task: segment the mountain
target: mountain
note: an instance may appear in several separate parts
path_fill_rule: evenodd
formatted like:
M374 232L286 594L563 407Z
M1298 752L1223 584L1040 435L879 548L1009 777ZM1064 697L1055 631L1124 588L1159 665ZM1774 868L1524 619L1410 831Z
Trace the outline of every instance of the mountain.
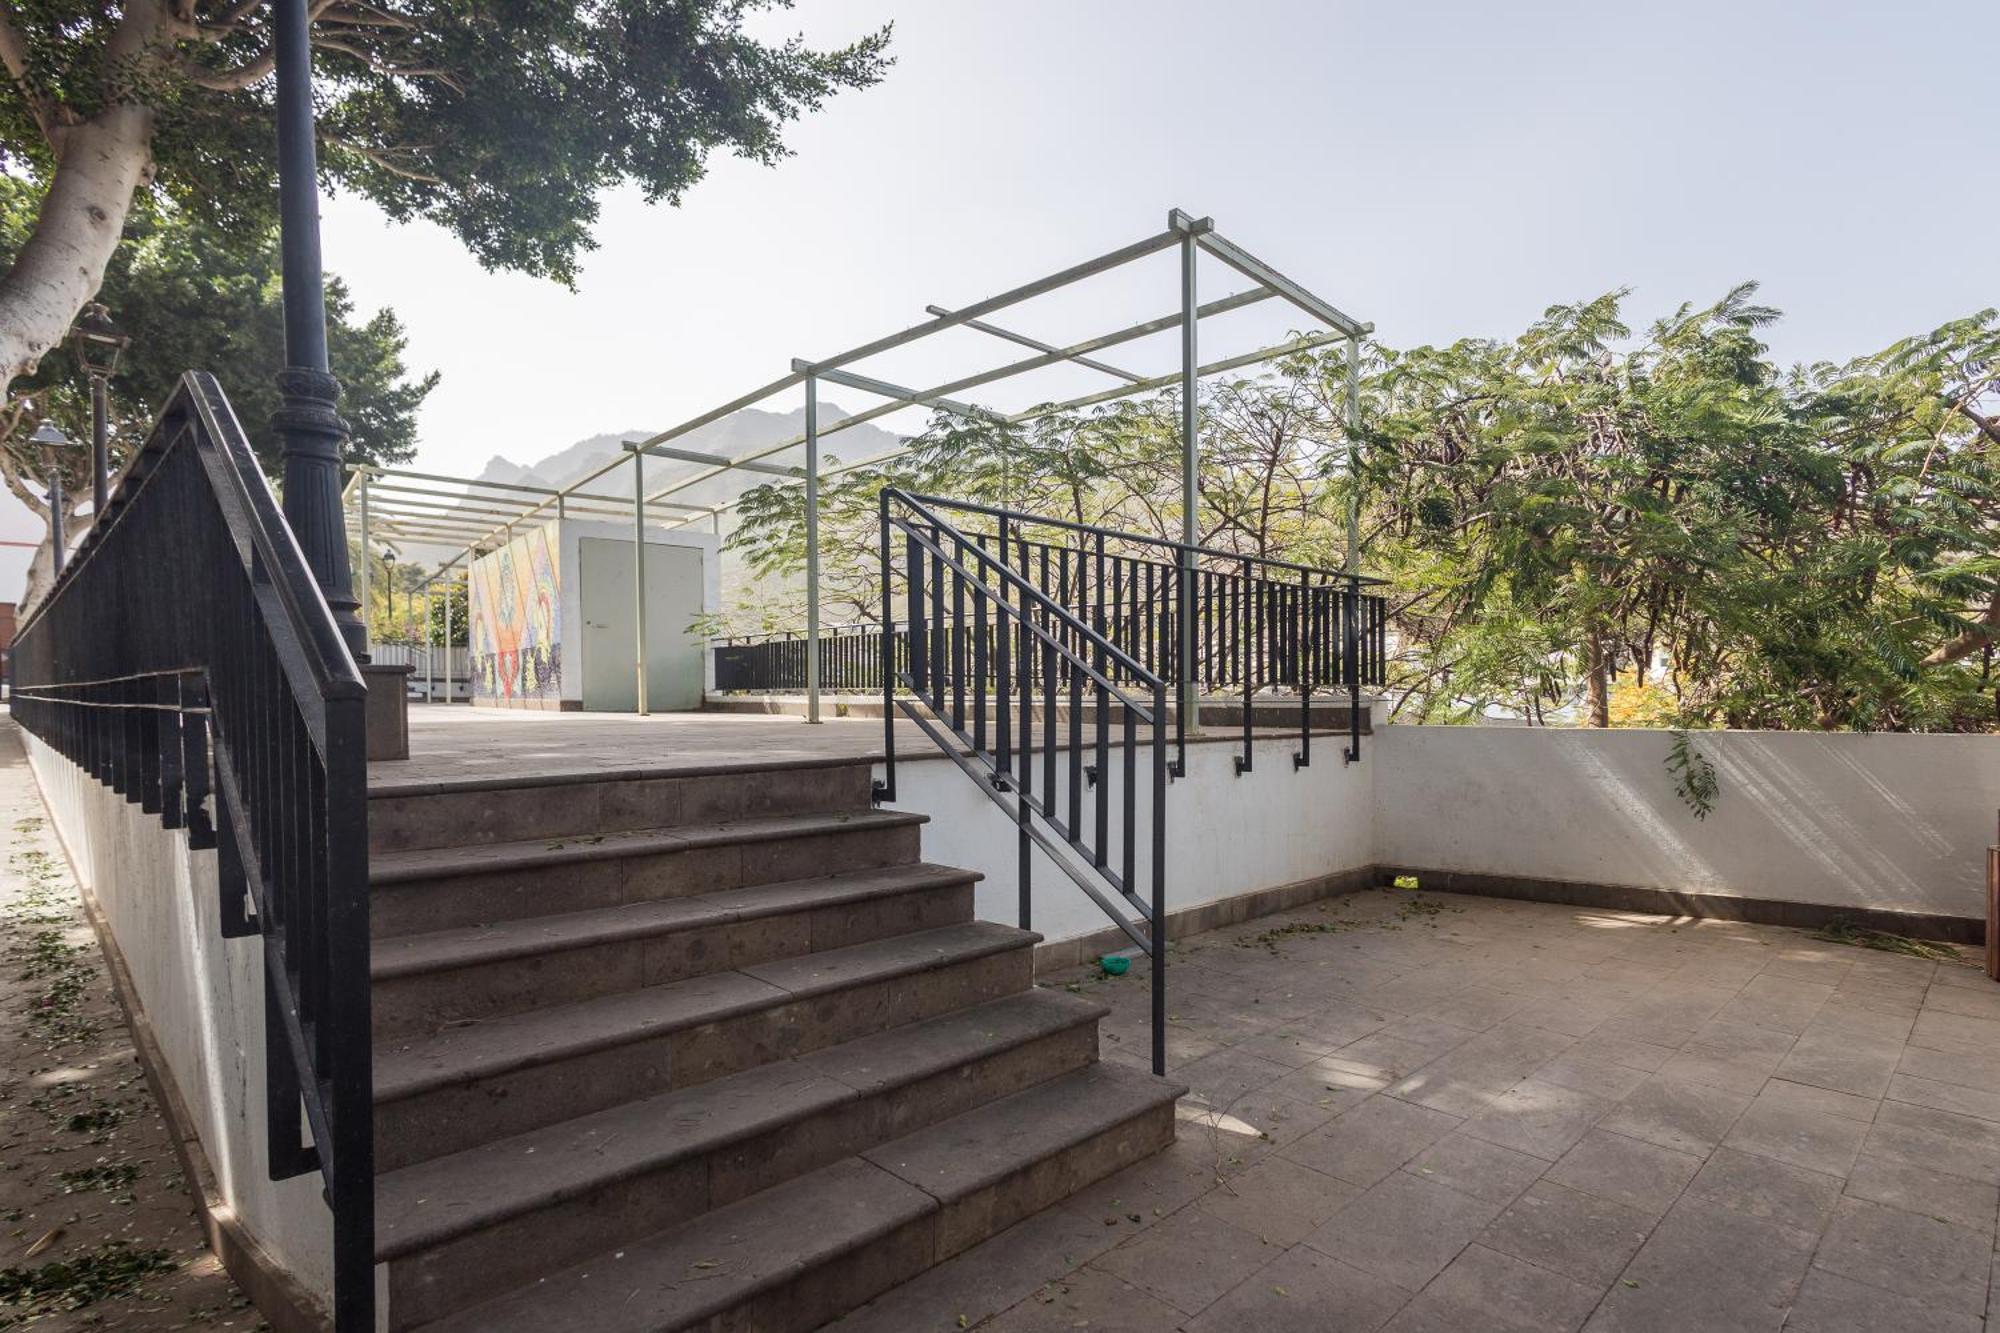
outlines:
M572 484L608 462L625 459L622 441L647 438L657 430L638 428L592 435L525 465L497 454L488 460L477 479L481 481L557 488ZM788 412L744 409L672 440L671 447L739 459L804 433L804 409ZM899 449L905 439L868 422L825 438L821 453L825 465L872 458ZM687 504L707 506L726 503L770 476L747 472L734 472L692 484L672 498ZM709 470L702 464L650 457L646 465L647 492ZM405 558L428 566L455 556L457 548L427 543L404 542ZM595 495L629 497L630 475L621 468L598 479L585 488ZM850 415L832 403L821 402L819 419L828 426ZM803 447L794 447L768 461L791 465L803 463ZM487 490L482 496L489 502L501 493ZM731 527L725 514L723 532Z

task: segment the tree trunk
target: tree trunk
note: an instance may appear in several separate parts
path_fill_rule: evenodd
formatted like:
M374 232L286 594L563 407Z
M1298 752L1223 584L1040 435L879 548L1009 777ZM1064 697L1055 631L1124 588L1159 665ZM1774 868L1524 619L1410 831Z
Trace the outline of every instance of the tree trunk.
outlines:
M134 194L150 180L153 167L150 150L155 115L150 108L128 104L109 107L92 120L64 128L57 165L34 230L0 285L0 391L34 370L43 354L63 339L82 306L96 293L117 244Z
M1605 643L1601 635L1592 632L1586 641L1586 658L1588 725L1597 728L1608 728L1610 724L1609 711L1609 666Z

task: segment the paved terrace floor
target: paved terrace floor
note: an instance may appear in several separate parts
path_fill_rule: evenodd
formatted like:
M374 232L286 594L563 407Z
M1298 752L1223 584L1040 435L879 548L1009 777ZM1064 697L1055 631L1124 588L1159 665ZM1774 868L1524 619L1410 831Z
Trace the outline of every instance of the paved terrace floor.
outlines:
M805 762L828 759L879 757L885 748L882 719L829 718L817 726L791 716L691 712L655 714L644 718L632 714L505 710L459 705L411 703L411 757L407 760L370 764L370 789L426 785L440 782L708 768L724 764ZM899 723L898 746L915 753L932 745L912 723Z
M1240 1333L1484 1330L1698 1331L1987 1330L2000 1178L2000 990L1973 968L1823 943L1799 931L1386 890L1185 940L1171 959L1172 1074L1193 1086L1173 1148L1000 1235L839 1322L837 1329ZM1146 981L1137 967L1121 980L1078 971L1049 978L1107 1003L1106 1058L1145 1062Z
M752 763L782 763L881 757L885 750L882 719L829 717L816 726L790 715L719 712L666 712L650 715L519 710L412 702L410 709L411 758L370 764L369 781L372 791L459 781L508 780L530 776L650 773ZM938 749L914 723L897 722L898 754L933 758ZM1212 726L1206 738L1190 738L1191 743L1238 745L1241 732ZM1315 745L1338 746L1340 732L1315 730ZM1296 735L1290 727L1259 728L1259 734Z

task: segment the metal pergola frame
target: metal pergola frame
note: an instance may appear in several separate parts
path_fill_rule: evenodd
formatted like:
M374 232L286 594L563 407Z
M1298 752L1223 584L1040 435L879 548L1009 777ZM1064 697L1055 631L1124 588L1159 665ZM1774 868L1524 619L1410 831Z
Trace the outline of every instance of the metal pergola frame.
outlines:
M829 436L911 407L927 407L1000 424L1018 424L1177 385L1181 393L1183 547L1199 546L1200 379L1340 341L1348 344L1347 411L1349 428L1359 425L1359 343L1375 326L1350 316L1216 231L1212 219L1172 209L1162 232L957 309L927 305L927 320L820 360L794 359L787 374L642 440L624 441L624 452L562 489L484 482L392 469L357 467L347 495L357 501L364 554L377 516L386 521L381 535L413 541L465 541L465 547L439 570L438 578L497 544L497 539L553 506L557 515L630 513L634 526L637 712L647 714L644 526L660 508L683 512L664 521L676 528L707 518L714 523L736 500L706 506L671 500L671 496L735 470L800 480L806 490L807 722L820 722L819 487L824 478L893 459L902 447L822 470L819 444ZM1056 345L988 320L988 316L1169 250L1179 251L1179 302L1176 311L1065 345ZM959 326L1029 350L1033 354L926 388L910 388L849 369L859 363ZM673 446L670 442L772 396L803 388L804 431L734 459ZM1204 364L1199 360L1199 321L1273 299L1282 300L1324 327L1256 350ZM1105 389L1011 413L987 408L958 395L1057 364L1079 367L1118 381ZM1145 376L1099 358L1096 354L1170 329L1180 331L1180 368L1164 375ZM818 387L821 381L873 395L885 401L822 427L818 418ZM1204 303L1198 297L1198 259L1205 252L1254 285ZM648 456L700 466L648 493L643 468ZM583 489L629 461L634 473L630 499ZM466 486L466 494L405 495L407 480ZM1349 500L1347 570L1358 574L1358 520ZM1183 671L1180 705L1190 719L1197 718L1197 684ZM804 466L783 466L765 460L803 444ZM1181 626L1183 658L1193 656L1191 617ZM443 514L425 506L440 498L459 501L459 510ZM472 492L481 490L541 497L508 502ZM363 558L362 601L367 605L368 559Z

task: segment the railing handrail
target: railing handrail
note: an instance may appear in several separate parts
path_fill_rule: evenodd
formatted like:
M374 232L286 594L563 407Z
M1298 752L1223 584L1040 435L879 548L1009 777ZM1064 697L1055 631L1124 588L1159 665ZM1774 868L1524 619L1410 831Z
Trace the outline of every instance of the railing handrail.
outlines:
M318 1171L333 1215L333 1314L338 1333L374 1329L372 1044L370 1040L364 681L237 420L212 375L186 372L143 443L123 469L102 513L19 629L15 646L17 719L62 755L187 835L190 849L216 848L222 937L261 936L264 991L266 1165L273 1180ZM210 615L178 619L161 611L160 572L179 548L190 550L188 594Z
M1152 1060L1155 1073L1165 1073L1167 930L1165 874L1168 774L1167 683L1078 616L1011 568L1004 547L996 554L899 488L885 487L879 494L882 626L879 630L885 737L884 778L876 787L877 800L894 801L897 781L895 719L900 709L1019 827L1019 925L1031 926L1031 845L1037 847L1151 959ZM1095 696L1094 762L1086 767L1080 715L1072 706L1068 725L1066 814L1060 813L1055 722L1060 677L1074 706L1087 693ZM1141 897L1138 880L1138 757L1142 722L1151 738L1150 895ZM1113 870L1110 709L1114 699L1123 712L1117 751L1122 758L1119 869ZM900 637L891 619L893 536L902 533L910 617ZM989 614L992 620L991 662L998 679L989 749L987 679ZM1040 676L1044 740L1034 741L1036 677ZM1093 789L1094 829L1086 826L1082 793L1087 782ZM1136 909L1144 930L1114 904L1114 896ZM906 640L907 662L899 671L895 651L899 637ZM966 687L968 657L973 681L969 730ZM950 630L945 629L944 589L951 584ZM1019 680L1019 741L1011 727ZM925 613L925 565L935 574ZM1107 673L1114 662L1131 679L1122 683ZM1034 777L1038 748L1043 777Z
M1164 684L1163 679L1147 669L1134 658L1088 625L1011 568L1003 557L989 557L1005 580L1016 590L1031 598L1067 629L1101 651L1136 677L1141 684L1156 686ZM934 525L951 528L926 507L924 500L894 487L884 487L881 493L883 505L899 500ZM967 544L976 544L970 536L956 535Z
M1369 585L1386 586L1385 579L1198 544L1191 544L1078 521L1039 515L971 502L902 491L896 488L888 488L916 503L971 513L1028 526L1053 527L1084 534L1236 562L1246 561L1288 571Z

